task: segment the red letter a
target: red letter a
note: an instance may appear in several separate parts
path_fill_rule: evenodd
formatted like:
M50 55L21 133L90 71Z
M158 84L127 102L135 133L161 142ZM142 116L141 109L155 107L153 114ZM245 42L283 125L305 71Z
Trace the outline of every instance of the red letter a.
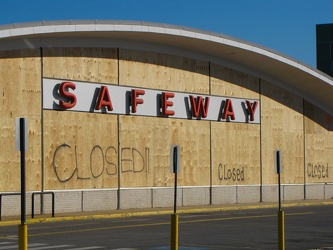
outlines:
M235 116L231 100L230 99L226 99L226 101L224 107L222 118L226 120L229 115L231 118L231 120L235 120Z
M95 109L98 110L99 110L104 106L106 106L109 112L113 110L113 108L111 100L108 89L106 86L101 86L101 87L98 98Z

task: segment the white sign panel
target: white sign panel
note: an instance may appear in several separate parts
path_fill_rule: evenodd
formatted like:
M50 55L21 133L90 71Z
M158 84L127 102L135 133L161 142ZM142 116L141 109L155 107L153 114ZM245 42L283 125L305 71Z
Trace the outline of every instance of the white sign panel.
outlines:
M142 116L177 118L199 120L223 121L260 124L260 107L259 100L253 99L246 99L206 95L194 93L187 93L164 90L147 89L136 87L127 87L116 85L107 85L85 82L70 81L58 79L43 79L43 109L89 112L111 114L137 115Z

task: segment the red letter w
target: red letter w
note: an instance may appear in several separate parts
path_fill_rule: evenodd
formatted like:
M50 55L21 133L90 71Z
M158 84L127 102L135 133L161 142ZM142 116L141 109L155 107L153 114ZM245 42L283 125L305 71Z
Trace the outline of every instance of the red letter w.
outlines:
M202 115L200 116L203 118L207 117L210 98L208 97L205 98L205 102L202 97L203 96L199 96L196 98L190 95L190 99L191 107L192 117L199 117L200 115L200 110Z

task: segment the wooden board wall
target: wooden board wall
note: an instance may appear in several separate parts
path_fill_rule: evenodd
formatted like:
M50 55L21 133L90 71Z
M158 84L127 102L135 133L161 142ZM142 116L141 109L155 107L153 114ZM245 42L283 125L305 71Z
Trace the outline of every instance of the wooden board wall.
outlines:
M274 151L278 149L282 151L282 166L281 183L288 184L299 184L304 183L304 136L303 125L303 99L288 92L265 81L263 81L261 85L261 133L262 174L262 180L263 184L272 184L277 183L277 174L274 173Z
M225 67L217 65L212 63L211 66L211 93L214 95L228 96L233 97L246 98L259 99L259 78Z
M95 82L117 84L118 80L117 51L116 49L100 48L45 48L43 51L43 77L74 80Z
M212 142L211 146L212 158L212 185L237 185L260 184L260 124L248 124L221 122L212 122ZM259 78L246 74L221 66L215 64L211 64L211 91L212 95L228 96L259 99Z
M212 185L256 185L260 184L260 126L252 124L244 124L220 122L212 122L212 142L211 146L212 154Z
M333 117L308 102L304 102L305 110L304 114L305 124L305 175L307 183L325 183L333 181Z
M119 81L121 85L158 89L169 90L194 93L209 94L209 63L187 58L169 55L141 51L125 50L121 49L119 53Z
M120 144L129 161L128 162L122 161L121 187L125 187L174 186L174 177L170 172L170 161L169 157L171 144L181 144L181 165L182 170L179 174L179 185L192 186L209 185L209 180L210 158L209 154L210 144L209 140L210 136L209 122L172 119L140 117L132 117L122 116L120 120ZM209 63L181 57L141 51L123 50L121 49L119 53L119 81L121 85L142 87L156 89L171 90L183 92L209 94ZM146 170L135 172L136 163L133 159L137 153L139 159L139 152L144 156L149 155L149 160L146 161L147 166L138 165L138 169L144 168Z
M44 145L45 189L49 190L76 189L113 188L118 187L118 147L117 116L111 115L96 114L64 111L44 111Z
M118 187L118 158L117 160L118 147L117 116L74 112L44 111L44 147L45 189L109 188ZM44 72L43 77L93 82L107 84L118 84L118 74L117 49L89 48L48 48L44 49L43 68Z
M174 186L174 175L170 171L170 146L173 144L179 144L181 148L180 160L181 170L178 176L178 184L182 186L208 186L210 182L210 153L210 139L209 121L196 121L177 119L157 118L126 116L121 116L120 123L120 143L122 152L120 164L121 178L121 187L159 187Z
M28 149L26 153L26 186L27 190L37 190L41 188L41 107L41 69L40 54L39 50L25 50L21 51L16 51L0 52L0 94L2 97L0 104L0 111L1 115L0 124L0 153L0 174L1 178L0 187L0 191L20 191L20 153L15 148L15 117L22 117L28 118Z
M29 121L29 148L27 154L27 190L56 189L84 189L125 187L164 187L173 186L174 176L170 173L169 158L170 144L181 144L181 171L179 175L179 186L240 185L277 184L277 177L273 169L273 151L279 148L282 152L283 171L281 176L283 184L324 183L333 181L333 118L321 110L301 98L265 81L260 82L259 78L211 63L171 55L120 49L117 56L117 49L78 48L74 49L47 48L43 50L43 61L40 56L40 50L8 52L0 52L0 90L3 97L0 107L2 118L0 122L1 141L0 149L0 171L1 176L0 191L19 191L19 153L15 149L15 117L27 117ZM200 121L180 119L98 114L80 112L44 110L42 115L41 81L42 77L63 79L176 91L183 92L257 99L261 101L261 124L252 124ZM44 151L44 159L42 159L42 146ZM43 130L44 139L40 136Z

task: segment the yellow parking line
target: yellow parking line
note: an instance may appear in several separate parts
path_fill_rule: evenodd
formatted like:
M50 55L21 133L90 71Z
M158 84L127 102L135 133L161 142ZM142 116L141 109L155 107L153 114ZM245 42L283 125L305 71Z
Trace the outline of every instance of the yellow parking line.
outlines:
M29 237L49 235L65 234L74 233L79 233L93 231L98 231L114 229L122 229L126 228L143 227L153 226L168 225L171 223L169 222L161 222L157 223L153 223L135 224L129 225L115 226L105 227L95 228L83 229L62 231L52 232L39 233L33 234L29 234ZM232 220L247 219L260 218L275 217L278 215L274 214L271 214L267 215L261 215L243 216L231 217L219 218L203 219L193 220L183 221L179 221L179 224L194 223L206 222L213 221L221 221ZM313 214L313 212L306 212L302 213L294 213L286 214L286 216L291 216L302 215Z
M188 221L178 222L181 223L195 223L199 222L214 221L232 220L241 219L246 219L259 218L276 217L277 217L277 214L273 214L269 215L261 215L243 216L232 217L220 218L204 219ZM302 215L312 214L315 212L305 212L301 213L294 213L286 214L284 215L289 216Z

